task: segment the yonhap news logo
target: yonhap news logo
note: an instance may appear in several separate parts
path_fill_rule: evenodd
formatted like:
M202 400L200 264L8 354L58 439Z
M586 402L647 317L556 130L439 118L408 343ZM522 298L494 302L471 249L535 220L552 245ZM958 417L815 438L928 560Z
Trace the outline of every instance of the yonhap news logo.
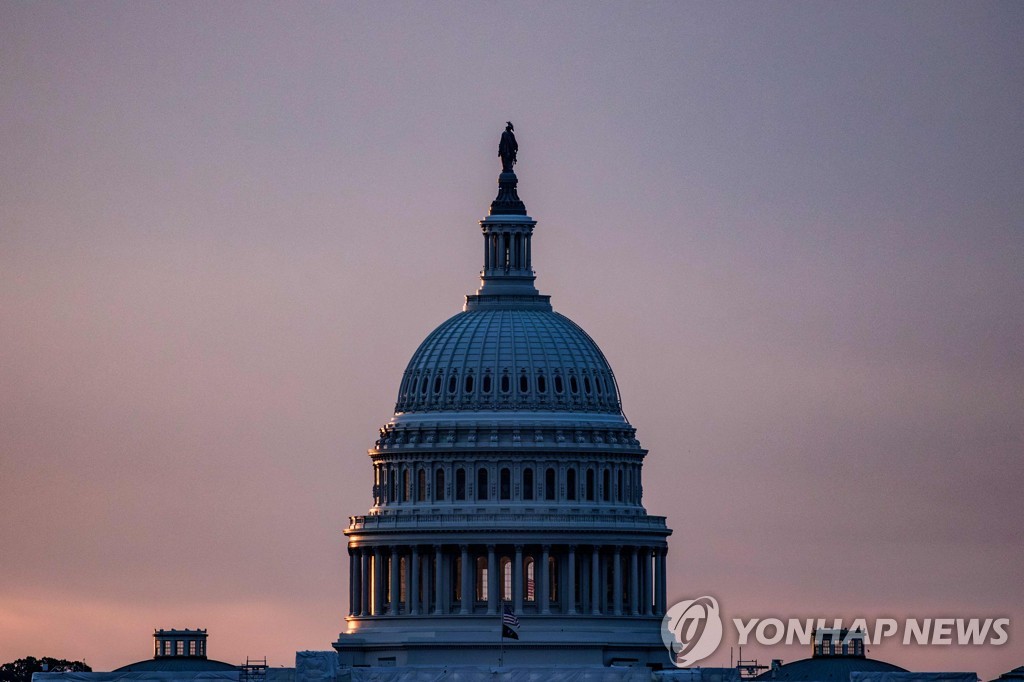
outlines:
M741 646L752 644L766 646L799 644L805 646L826 644L844 652L857 639L860 647L893 641L908 646L937 646L948 645L971 646L1001 646L1009 640L1010 619L1005 617L915 618L857 618L847 622L842 619L754 617L732 619L736 642ZM714 654L722 641L725 625L717 600L709 595L678 602L668 609L662 622L662 639L676 667L685 667L695 664Z
M704 659L715 652L722 640L723 628L718 603L713 597L703 596L696 599L678 602L667 611L662 624L662 640L672 656L673 663L679 667L685 667Z

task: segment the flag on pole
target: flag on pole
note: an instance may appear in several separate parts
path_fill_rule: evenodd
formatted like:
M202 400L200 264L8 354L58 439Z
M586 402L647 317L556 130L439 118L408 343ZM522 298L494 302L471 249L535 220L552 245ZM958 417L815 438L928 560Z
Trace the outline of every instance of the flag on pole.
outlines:
M520 623L519 619L512 611L510 607L504 605L502 616L502 638L519 639L518 634L512 627L519 627Z

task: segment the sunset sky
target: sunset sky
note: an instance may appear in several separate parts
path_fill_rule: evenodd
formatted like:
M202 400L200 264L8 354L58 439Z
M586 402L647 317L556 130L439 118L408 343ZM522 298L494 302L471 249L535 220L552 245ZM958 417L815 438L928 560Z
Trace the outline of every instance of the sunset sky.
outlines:
M480 261L479 225L496 190L498 136L509 119L518 133L520 194L538 224L532 250L540 289L597 341L615 370L627 414L646 449L644 506L670 525L669 601L713 594L727 617L1011 617L1010 642L1002 647L871 647L870 655L915 670L977 670L984 681L1024 663L1024 8L1020 2L784 3L596 2L370 2L360 3L0 2L0 663L28 655L80 659L103 671L151 656L153 627L208 627L210 657L236 663L251 655L290 667L297 649L329 650L348 610L343 527L371 505L368 448L392 412L402 370L420 341L476 288ZM809 649L744 647L744 658L804 658ZM729 640L704 665L728 665Z

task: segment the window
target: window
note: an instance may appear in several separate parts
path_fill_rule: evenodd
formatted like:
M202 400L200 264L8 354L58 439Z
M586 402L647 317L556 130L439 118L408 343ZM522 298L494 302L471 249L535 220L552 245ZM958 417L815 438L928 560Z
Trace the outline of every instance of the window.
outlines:
M546 381L544 375L539 375L537 378L537 388L538 392L542 394L546 393Z
M456 470L455 483L455 499L461 501L466 499L466 476L464 468L459 468Z
M616 498L618 502L623 502L623 473L621 469L617 473Z
M453 594L456 601L460 601L462 598L462 581L461 576L464 569L460 555L454 558L453 569L451 573L451 578L454 584L451 594Z
M417 502L426 502L427 498L427 475L425 469L421 469L418 471L417 492Z
M486 557L478 557L476 563L476 595L475 597L477 601L484 601L488 599L488 569Z
M556 471L552 468L548 468L545 473L545 500L556 500Z
M585 394L590 395L592 391L591 382L589 376L584 378L584 382Z
M485 502L488 498L488 472L486 468L482 468L478 470L477 477L477 499Z
M522 470L522 500L534 500L534 480L532 468L527 467Z
M421 395L426 395L427 391L428 391L429 381L428 377L423 376L421 380L420 385L420 391Z
M435 377L433 391L435 394L439 394L441 390L441 384L442 380L440 375Z
M576 470L573 468L569 468L566 473L566 480L567 500L576 500L577 496L576 485Z
M527 376L523 373L520 377L519 385L519 389L521 393L527 393L529 389L528 380Z
M558 564L556 558L552 556L548 560L548 584L549 592L548 597L551 602L557 601L558 597Z
M489 374L485 374L482 385L482 391L485 393L490 393L491 389L491 377Z
M178 640L176 643L176 656L184 656L184 641Z
M525 567L524 576L525 588L524 592L526 601L533 603L536 599L535 563L533 557L527 556L524 560Z
M512 601L512 561L507 557L502 557L500 561L501 574L502 578L502 593L501 597L503 601Z
M406 594L406 586L407 582L406 578L407 572L407 561L405 557L399 558L399 602L406 602L407 597Z
M501 391L504 393L508 393L510 390L510 381L509 376L506 374L501 377Z
M607 469L603 469L603 481L602 479L603 486L602 495L603 501L608 502L611 500L611 484L610 471Z
M577 380L575 376L570 376L570 390L573 395L578 394L579 390L578 384Z
M454 375L452 375L449 380L448 387L448 393L451 394L455 393L457 389L457 377Z
M564 389L562 378L559 374L554 377L554 386L556 394L562 394Z
M511 474L509 468L502 468L500 474L500 500L511 500Z
M407 502L412 500L412 493L411 472L407 469L403 470L402 502Z
M443 501L445 496L444 486L445 478L445 474L443 469L439 468L435 472L434 500L438 502Z
M473 392L474 384L473 376L468 374L465 378L465 393L469 394Z
M196 647L196 641L191 639L188 643L188 647L189 651L188 656L197 656Z
M397 474L395 470L389 467L388 472L388 478L390 482L390 490L389 501L394 502L398 501L398 483Z
M586 476L586 497L587 501L595 501L595 475L593 469L587 469Z
M602 394L602 381L601 377L595 377L594 382L595 389L597 394L600 395Z

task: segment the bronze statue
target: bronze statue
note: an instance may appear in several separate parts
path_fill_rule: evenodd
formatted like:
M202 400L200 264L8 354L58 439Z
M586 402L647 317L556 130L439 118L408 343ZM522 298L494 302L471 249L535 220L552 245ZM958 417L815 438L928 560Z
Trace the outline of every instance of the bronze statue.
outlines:
M499 156L502 162L502 172L513 172L513 167L516 162L517 158L518 145L514 133L514 128L512 122L508 121L505 131L502 133L499 145Z

